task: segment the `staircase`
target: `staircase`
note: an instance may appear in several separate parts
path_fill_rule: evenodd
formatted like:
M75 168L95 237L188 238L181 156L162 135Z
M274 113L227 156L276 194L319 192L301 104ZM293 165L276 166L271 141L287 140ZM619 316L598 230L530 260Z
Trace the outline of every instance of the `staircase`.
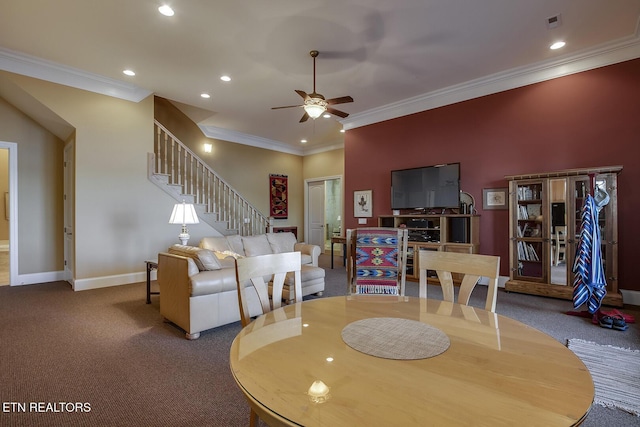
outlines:
M269 230L269 219L254 207L212 170L209 166L157 121L154 121L155 133L154 152L148 155L148 176L151 181L174 198L178 202L193 203L200 220L210 225L222 235L238 234L243 235L263 234Z

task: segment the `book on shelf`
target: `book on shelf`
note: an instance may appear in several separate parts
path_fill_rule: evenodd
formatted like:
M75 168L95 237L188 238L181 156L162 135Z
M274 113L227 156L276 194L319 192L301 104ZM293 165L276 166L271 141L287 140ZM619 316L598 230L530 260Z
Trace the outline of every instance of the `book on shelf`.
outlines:
M531 231L531 230L528 223L526 223L522 226L518 225L517 228L517 237L530 237Z
M539 255L532 244L526 242L520 241L517 246L518 252L518 259L525 261L540 261Z
M518 207L518 219L521 220L526 220L529 218L529 214L526 206L522 205L521 205L519 206Z

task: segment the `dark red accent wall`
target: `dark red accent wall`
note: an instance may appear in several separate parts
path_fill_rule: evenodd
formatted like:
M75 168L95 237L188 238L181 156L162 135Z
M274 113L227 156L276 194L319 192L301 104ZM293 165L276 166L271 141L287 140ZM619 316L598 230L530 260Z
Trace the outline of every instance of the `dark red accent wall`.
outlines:
M345 228L358 227L357 219L353 217L353 191L373 189L373 218L368 219L368 225L377 225L377 216L390 213L390 170L454 162L461 162L461 189L474 195L481 218L481 253L502 256L501 275L508 276L508 211L482 210L482 188L507 187L504 176L576 168L620 165L624 167L618 181L619 221L619 281L621 289L640 290L640 282L637 278L637 242L640 237L639 217L640 207L640 59L621 63L479 98L351 130L345 134Z

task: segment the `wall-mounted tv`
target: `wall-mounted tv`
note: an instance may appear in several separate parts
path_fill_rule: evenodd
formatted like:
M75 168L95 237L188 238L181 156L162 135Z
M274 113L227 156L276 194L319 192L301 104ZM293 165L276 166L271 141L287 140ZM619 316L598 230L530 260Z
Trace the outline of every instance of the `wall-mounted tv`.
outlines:
M448 208L458 208L460 197L460 163L447 164L424 167L391 171L391 207L396 210L405 209Z

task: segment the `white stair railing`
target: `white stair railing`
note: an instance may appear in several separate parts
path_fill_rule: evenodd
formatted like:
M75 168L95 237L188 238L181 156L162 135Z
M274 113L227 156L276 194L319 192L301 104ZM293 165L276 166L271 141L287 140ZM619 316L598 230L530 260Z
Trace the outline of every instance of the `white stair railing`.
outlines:
M235 230L242 235L249 235L262 234L269 230L269 219L259 211L219 176L212 169L159 122L155 121L154 165L155 173L167 176L169 185L180 186L182 194L193 196L195 204L204 206L205 212L217 214L217 221L226 223L228 229Z

